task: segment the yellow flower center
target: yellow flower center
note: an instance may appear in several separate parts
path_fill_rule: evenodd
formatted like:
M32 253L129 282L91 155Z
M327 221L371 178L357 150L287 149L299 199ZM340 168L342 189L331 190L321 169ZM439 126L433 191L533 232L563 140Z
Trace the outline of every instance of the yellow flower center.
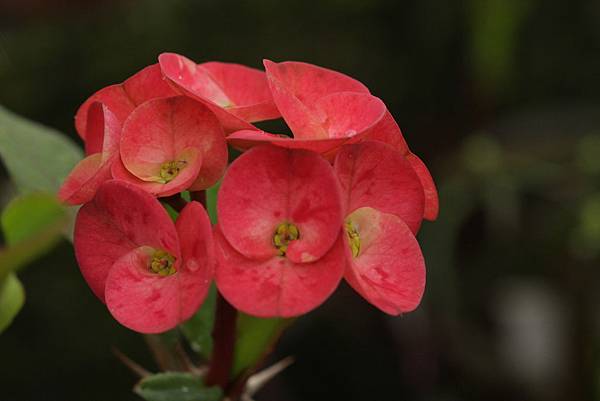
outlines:
M176 271L174 264L176 259L169 253L163 250L155 250L152 256L152 259L150 263L149 270L153 273L157 274L161 276L166 276L174 274Z
M280 257L286 254L288 246L290 242L299 238L299 231L296 225L289 223L282 223L277 226L273 238L273 242L274 246L278 249Z
M348 220L345 224L345 228L349 243L352 254L353 257L357 257L360 252L360 236L358 230L358 228L352 221Z
M175 161L166 162L161 165L160 174L160 183L167 183L174 179L179 173L187 164L187 161L183 160Z

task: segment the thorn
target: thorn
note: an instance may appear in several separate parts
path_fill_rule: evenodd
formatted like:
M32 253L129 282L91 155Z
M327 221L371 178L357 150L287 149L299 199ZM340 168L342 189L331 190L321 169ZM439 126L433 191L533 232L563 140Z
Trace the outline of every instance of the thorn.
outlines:
M259 372L254 374L247 379L246 389L244 393L244 401L252 401L251 397L273 378L280 373L294 362L294 358L290 356L285 358L271 366Z
M112 347L112 351L115 356L127 367L135 374L141 378L147 377L153 373L148 371L140 365L128 357L115 347Z
M191 360L189 356L183 347L181 343L177 343L175 346L175 350L179 357L181 361L187 370L196 375L201 376L205 373L205 369L204 371L196 366Z

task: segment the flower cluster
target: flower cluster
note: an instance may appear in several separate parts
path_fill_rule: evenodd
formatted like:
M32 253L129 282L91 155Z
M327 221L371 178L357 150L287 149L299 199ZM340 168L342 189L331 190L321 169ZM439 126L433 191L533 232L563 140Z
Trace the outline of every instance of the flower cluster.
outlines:
M75 118L76 129L85 143L86 157L70 173L58 194L62 201L72 205L83 204L77 215L74 238L76 256L85 280L118 321L133 330L150 333L168 330L191 316L203 302L213 278L222 296L238 310L257 316L297 316L318 307L334 291L342 278L370 303L392 316L413 310L419 304L425 285L425 263L415 236L423 219L435 220L438 209L437 191L425 164L409 150L399 128L383 102L358 81L343 74L306 63L264 61L265 72L235 64L212 62L198 64L180 55L165 52L158 61L121 83L101 89L82 104ZM189 190L192 199L202 198L194 195L221 181L216 210L218 222L213 228L201 203L192 200L182 208L174 222L162 203ZM252 123L279 118L286 122L294 136L266 133ZM228 166L228 146L244 152Z

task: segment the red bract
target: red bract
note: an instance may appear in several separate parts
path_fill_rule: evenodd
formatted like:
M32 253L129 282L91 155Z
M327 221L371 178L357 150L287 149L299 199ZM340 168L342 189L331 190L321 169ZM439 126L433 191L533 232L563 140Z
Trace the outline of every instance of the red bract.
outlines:
M162 97L173 96L177 94L167 83L162 75L160 68L157 63L145 68L126 80L121 84L117 84L106 87L96 92L81 105L77 112L75 119L75 126L79 135L87 142L88 138L87 130L88 120L87 116L90 106L95 102L103 103L116 117L119 122L123 124L131 112L139 105L148 100Z
M212 275L214 261L211 229L209 220L202 206L196 202L191 202L184 208L175 225L157 200L143 190L121 181L109 180L100 187L94 199L81 208L76 219L74 241L76 256L83 275L93 291L107 306L113 316L123 325L139 332L154 333L169 330L188 318L195 312L206 296Z
M111 178L111 166L118 157L118 146L121 130L120 123L114 114L103 104L94 101L87 112L87 131L86 152L88 156L78 163L65 180L59 191L58 196L60 200L71 205L81 204L90 201L94 196L99 186L105 181Z
M162 72L170 81L174 87L191 97L203 103L213 111L227 132L244 129L254 129L250 122L262 121L281 117L273 101L265 76L264 72L244 66L230 63L212 62L197 64L183 56L172 53L164 53L159 56L159 61Z
M168 196L188 189L201 190L213 185L221 176L227 164L227 150L224 134L214 114L204 105L184 96L149 100L135 109L127 119L123 128L120 146L120 160L112 166L112 175L116 178L130 182L157 196Z
M216 232L217 255L219 262L216 273L217 286L225 298L238 309L257 316L293 316L305 313L321 304L336 287L343 273L344 248L339 236L342 219L340 192L333 170L326 160L315 153L302 150L290 150L269 146L261 146L248 151L231 164L221 184L217 206L220 225Z
M366 299L384 312L395 315L413 310L419 304L425 286L425 264L417 241L414 236L422 220L424 205L424 194L418 177L404 156L383 143L370 141L357 144L344 146L337 155L334 167L341 185L346 218L344 226L347 251L347 266L345 277L349 284Z

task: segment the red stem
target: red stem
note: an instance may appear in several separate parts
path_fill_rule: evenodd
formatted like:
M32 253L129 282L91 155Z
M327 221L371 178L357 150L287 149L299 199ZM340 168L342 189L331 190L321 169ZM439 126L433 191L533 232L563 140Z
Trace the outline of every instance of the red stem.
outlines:
M212 334L213 340L213 350L208 372L205 378L206 385L213 386L217 385L225 390L229 384L231 372L233 364L234 349L236 338L236 330L237 310L230 305L219 293L217 299L216 312L215 321Z
M233 362L236 337L236 332L237 310L230 305L219 292L217 296L215 319L212 335L213 339L213 350L209 367L205 379L205 383L210 386L219 386L225 390L229 385ZM191 200L200 202L206 209L206 191L192 191L190 195Z

